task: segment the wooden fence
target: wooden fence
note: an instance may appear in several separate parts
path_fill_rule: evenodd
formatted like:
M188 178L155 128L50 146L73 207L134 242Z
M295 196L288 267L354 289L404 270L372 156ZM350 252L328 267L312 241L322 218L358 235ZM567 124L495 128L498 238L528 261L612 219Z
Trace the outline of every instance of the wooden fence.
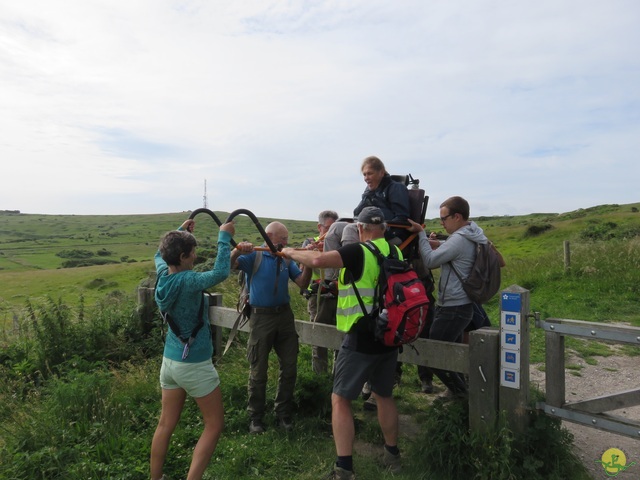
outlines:
M504 413L512 431L520 433L527 429L529 422L530 401L529 390L529 318L535 318L535 326L545 330L546 352L546 401L536 403L536 408L561 419L640 439L640 423L629 419L611 415L606 412L640 405L640 390L630 390L567 404L565 397L565 356L564 339L566 335L625 344L640 345L640 328L615 326L591 322L550 318L544 321L529 313L529 291L515 285L500 292L500 327L486 328L470 332L468 345L423 339L419 339L412 344L415 348L405 347L399 357L401 362L458 372L469 375L469 417L470 429L477 431L494 428L500 411ZM343 336L334 326L314 324L304 320L295 320L300 343L335 349L340 349ZM224 350L225 330L231 329L238 315L235 309L222 307L222 296L215 294L210 297L209 314L217 355ZM152 288L139 288L138 293L139 312L141 316L149 318L155 310ZM238 330L248 332L248 324Z
M470 333L469 345L447 342L419 339L412 344L415 348L405 347L398 357L401 362L458 372L469 375L469 417L470 429L480 431L494 428L500 410L506 409L516 430L526 416L526 406L520 393L512 388L500 387L500 376L501 372L499 358L500 329L496 328L484 328ZM343 333L336 330L334 326L312 323L308 321L295 319L295 323L300 343L335 349L339 349L342 343ZM210 297L209 316L213 331L215 352L222 352L226 338L225 331L231 329L238 315L235 309L222 307L222 296L215 294ZM153 288L139 288L138 293L139 310L143 316L153 312ZM248 332L248 324L238 330ZM524 401L529 398L525 394ZM528 374L526 380L528 386Z

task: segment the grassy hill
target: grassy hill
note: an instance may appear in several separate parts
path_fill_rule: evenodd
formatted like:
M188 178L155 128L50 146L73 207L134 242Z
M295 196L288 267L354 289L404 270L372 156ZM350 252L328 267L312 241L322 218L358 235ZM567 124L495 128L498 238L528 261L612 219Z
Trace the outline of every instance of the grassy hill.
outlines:
M549 316L605 321L621 321L640 326L640 253L640 203L624 205L604 205L563 213L534 213L522 216L479 217L474 219L501 250L507 261L503 274L503 287L517 284L532 291L532 309ZM49 296L74 305L81 296L91 305L113 291L134 295L136 287L153 271L152 259L162 233L178 227L191 213L183 212L149 215L117 215L109 216L20 214L4 212L0 217L0 319L7 320L12 310L24 306L26 298ZM202 258L214 256L218 228L208 215L196 215L196 233ZM290 231L290 245L297 245L316 232L315 222L283 219ZM255 225L246 216L237 216L236 240L249 240L259 245L263 241ZM564 271L564 241L571 242L571 272ZM427 231L443 231L437 218L426 221ZM497 299L488 305L490 313L497 313ZM260 224L265 227L274 218L259 218ZM219 219L227 219L228 212L215 212ZM83 265L70 268L66 265Z
M159 238L164 232L180 225L190 212L127 216L54 216L9 214L0 214L0 327L16 320L17 329L0 328L0 390L0 477L21 479L42 478L148 478L149 447L160 408L158 377L162 344L160 327L142 336L133 298L136 287L148 277ZM640 204L607 205L561 214L489 217L475 219L504 254L503 287L516 284L531 290L531 308L542 315L586 320L626 322L640 327ZM582 480L588 478L581 463L596 460L569 455L570 437L550 418L532 413L534 425L523 440L500 428L492 434L470 435L464 402L442 404L416 391L416 366L405 364L402 383L394 392L403 423L403 472L396 476L377 466L383 440L373 416L355 401L357 478L404 479L510 478ZM310 347L301 345L296 392L296 427L293 432L281 432L270 422L267 434L255 436L247 434L246 395L246 334L242 333L233 347L217 363L223 387L226 427L205 478L312 479L326 474L335 458L330 416L331 376L312 373ZM172 441L166 472L173 478L182 478L189 465L190 453L203 427L195 402L188 402ZM638 348L616 349L600 342L567 339L568 348L585 357L625 353L638 354ZM217 229L210 218L197 216L196 233L203 258L213 256ZM284 220L290 230L292 246L315 232L315 222ZM246 218L238 218L236 238L262 243L255 226ZM223 293L226 307L234 304L238 285L233 275L214 289ZM544 337L541 329L532 329L531 362L544 359ZM304 299L292 288L292 303L296 318L306 318ZM276 361L271 359L268 399L275 396ZM564 269L564 241L571 245L571 269ZM487 307L495 325L498 306L496 298ZM442 231L438 220L427 221L427 230ZM88 266L63 267L75 260ZM273 219L260 218L263 227Z
M133 295L136 288L154 268L152 260L161 237L165 232L176 228L189 217L190 211L152 215L121 215L107 216L73 215L0 214L0 310L23 307L26 298L49 296L74 305L82 294L87 302L93 304L109 292L118 291ZM196 215L196 233L199 243L199 253L205 257L214 256L218 227L208 215ZM235 240L247 240L260 245L263 240L254 224L247 216L237 216ZM291 244L296 245L315 232L315 222L283 220L291 231ZM214 212L223 222L230 214L223 212ZM275 219L261 218L260 223L263 227Z

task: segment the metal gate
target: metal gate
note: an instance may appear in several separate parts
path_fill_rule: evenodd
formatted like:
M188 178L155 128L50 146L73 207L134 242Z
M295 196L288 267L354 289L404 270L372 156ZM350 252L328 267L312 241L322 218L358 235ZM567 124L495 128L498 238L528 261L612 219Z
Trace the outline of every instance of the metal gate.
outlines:
M608 342L640 346L640 328L619 326L583 321L551 318L541 321L536 313L536 327L544 329L546 348L545 372L546 376L546 402L537 402L536 408L548 414L571 422L630 437L640 439L640 422L608 413L617 410L640 405L640 389L623 391L569 403L565 401L565 336L569 336Z

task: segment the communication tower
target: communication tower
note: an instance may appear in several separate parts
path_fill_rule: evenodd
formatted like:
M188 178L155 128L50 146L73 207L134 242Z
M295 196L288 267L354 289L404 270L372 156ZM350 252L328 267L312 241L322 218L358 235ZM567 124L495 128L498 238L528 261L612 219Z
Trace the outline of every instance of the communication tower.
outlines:
M208 208L207 193L207 183L205 178L204 183L204 189L203 202L203 206L204 208Z

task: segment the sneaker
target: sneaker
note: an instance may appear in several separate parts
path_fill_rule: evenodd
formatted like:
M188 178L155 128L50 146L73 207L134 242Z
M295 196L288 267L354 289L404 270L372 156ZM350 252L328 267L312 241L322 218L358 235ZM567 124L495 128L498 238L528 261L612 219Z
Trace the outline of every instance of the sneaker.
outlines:
M251 421L249 427L249 433L252 434L261 434L265 432L265 429L263 424L261 420L255 419Z
M369 382L367 382L363 385L362 389L361 394L364 401L366 401L370 398L371 394L371 386Z
M370 396L364 403L362 408L366 411L376 411L377 409L377 405L376 400L374 396Z
M429 394L435 393L434 392L434 390L433 385L431 380L423 380L421 383L421 389L422 393Z
M401 470L401 458L400 453L395 455L390 452L385 448L383 448L384 452L383 457L383 465L392 473L399 473Z
M293 430L293 422L290 416L283 416L283 417L279 417L278 421L278 425L286 431L290 431Z
M327 480L331 479L342 480L355 480L355 475L353 471L347 470L340 467L335 466L331 472L328 477L326 477Z

